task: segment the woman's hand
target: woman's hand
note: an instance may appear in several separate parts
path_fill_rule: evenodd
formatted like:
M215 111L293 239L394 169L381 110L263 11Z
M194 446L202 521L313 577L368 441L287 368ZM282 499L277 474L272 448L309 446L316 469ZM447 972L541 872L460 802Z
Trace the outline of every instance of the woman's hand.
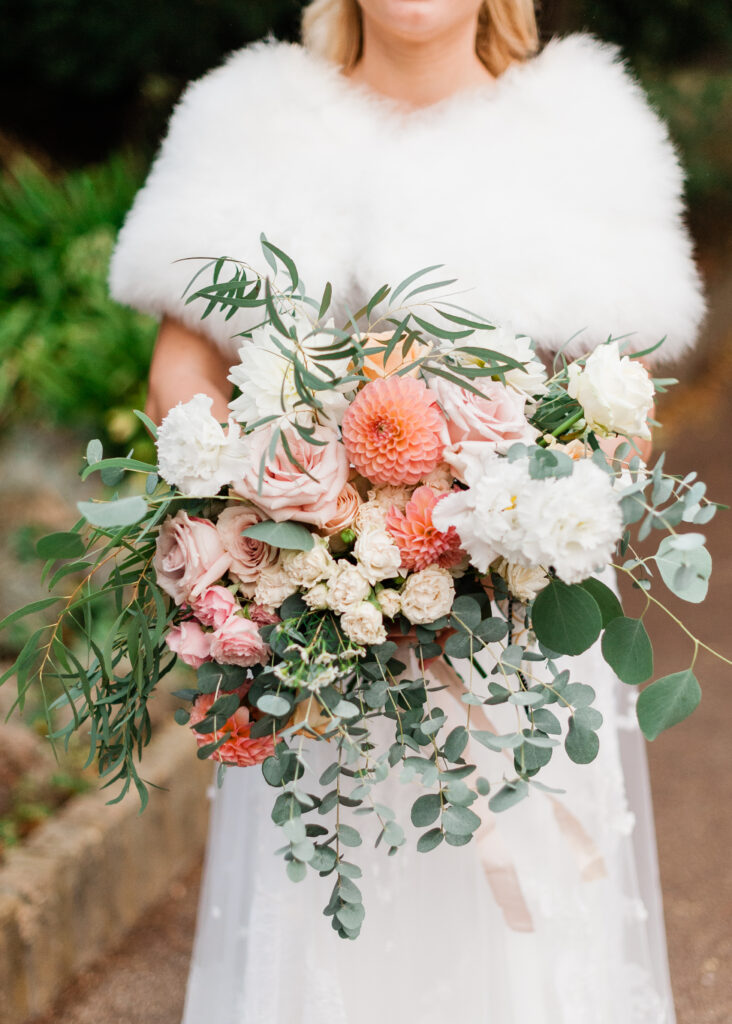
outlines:
M165 317L160 327L151 363L146 413L155 422L159 424L170 409L180 402L185 402L198 393L205 393L213 399L212 414L220 422L225 422L229 415L228 402L233 388L227 379L229 362L205 336L188 328L175 319Z

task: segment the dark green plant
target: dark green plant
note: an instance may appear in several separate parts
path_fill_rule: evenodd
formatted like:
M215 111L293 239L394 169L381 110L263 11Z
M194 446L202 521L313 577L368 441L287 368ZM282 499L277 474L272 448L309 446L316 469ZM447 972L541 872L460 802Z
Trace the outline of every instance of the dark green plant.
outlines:
M85 432L93 428L121 447L140 434L139 423L128 411L144 402L143 389L155 331L154 322L113 302L108 296L106 280L108 262L117 232L144 174L140 165L129 158L116 157L106 164L54 180L28 162L10 180L0 183L0 248L4 256L0 265L0 426L27 417L40 424L71 426Z

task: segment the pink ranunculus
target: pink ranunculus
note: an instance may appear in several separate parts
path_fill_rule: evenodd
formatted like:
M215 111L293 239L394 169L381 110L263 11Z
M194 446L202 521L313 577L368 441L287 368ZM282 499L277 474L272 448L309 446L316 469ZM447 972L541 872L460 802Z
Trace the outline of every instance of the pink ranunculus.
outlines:
M249 605L249 613L251 620L259 626L274 625L282 621L278 615L263 605L253 603Z
M210 648L212 634L204 632L200 624L193 620L187 620L170 628L165 638L168 647L186 664L197 670L203 663L211 660Z
M447 420L450 440L453 445L469 441L491 441L497 451L504 452L515 442L534 443L539 433L528 423L525 413L526 396L500 382L484 378L475 379L471 383L482 392L482 397L441 378L433 378L430 382L430 387L436 396Z
M212 733L194 733L199 747L226 738L224 743L211 755L212 759L241 767L246 767L258 764L274 753L274 737L270 734L256 739L250 736L252 722L248 708L242 705ZM196 698L191 711L190 726L196 725L205 719L216 698L216 694L203 694ZM241 689L237 691L242 696Z
M338 497L347 481L349 470L349 461L344 447L333 431L323 426L315 427L314 438L323 444L309 444L294 430L286 431L287 442L293 457L308 472L304 472L291 462L281 443L277 447L273 460L269 458L268 451L275 427L271 424L256 431L249 436L243 478L233 485L235 491L257 505L268 516L277 522L291 519L321 527L336 515L338 510ZM260 463L264 456L266 462L260 491L259 487Z
M254 622L239 615L234 614L219 628L211 636L211 658L221 664L230 664L246 667L265 663L271 653Z
M222 626L226 621L239 607L238 603L232 592L225 587L218 585L209 587L193 600L192 607L196 618L204 625L216 629Z
M259 510L248 504L238 504L225 508L220 514L216 524L222 543L232 558L230 572L242 583L242 591L248 596L252 596L257 580L262 569L274 565L280 552L266 543L249 537L242 536L243 531L253 525L262 521L264 517Z
M173 598L176 604L191 603L207 588L222 578L229 568L231 557L224 549L215 526L208 520L189 516L184 510L179 510L174 517L168 517L161 526L158 536L153 564L160 587Z

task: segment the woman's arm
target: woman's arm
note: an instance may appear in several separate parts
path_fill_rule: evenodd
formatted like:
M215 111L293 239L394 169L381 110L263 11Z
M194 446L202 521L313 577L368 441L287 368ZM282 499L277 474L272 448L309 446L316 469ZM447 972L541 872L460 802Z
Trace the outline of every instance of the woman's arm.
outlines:
M169 410L179 402L185 402L198 393L205 393L213 398L212 415L221 422L225 422L229 415L228 402L233 388L228 381L229 362L209 339L203 335L188 328L173 318L165 317L161 323L151 363L146 412L154 422L160 423Z

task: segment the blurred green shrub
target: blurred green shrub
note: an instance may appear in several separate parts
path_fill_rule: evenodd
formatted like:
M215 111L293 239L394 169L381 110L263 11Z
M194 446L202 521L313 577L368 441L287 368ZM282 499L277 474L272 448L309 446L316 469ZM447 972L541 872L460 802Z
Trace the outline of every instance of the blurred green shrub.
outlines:
M83 435L101 436L120 450L139 435L140 424L128 410L142 407L144 387L155 331L154 321L115 304L108 296L106 281L107 267L117 231L143 178L144 168L131 158L115 157L103 165L52 179L30 163L24 163L0 185L0 426L19 420L76 428Z

